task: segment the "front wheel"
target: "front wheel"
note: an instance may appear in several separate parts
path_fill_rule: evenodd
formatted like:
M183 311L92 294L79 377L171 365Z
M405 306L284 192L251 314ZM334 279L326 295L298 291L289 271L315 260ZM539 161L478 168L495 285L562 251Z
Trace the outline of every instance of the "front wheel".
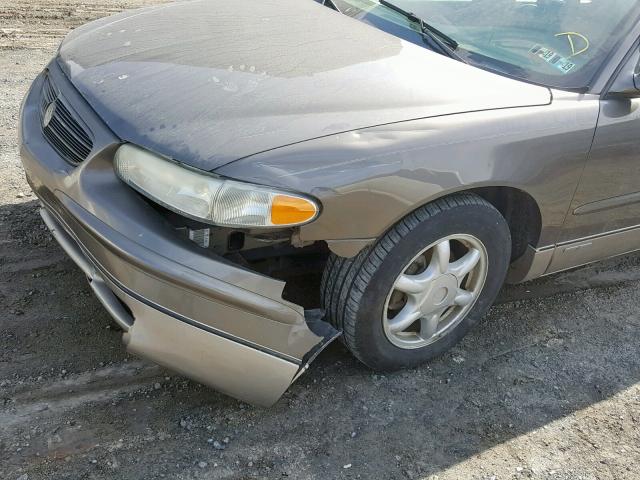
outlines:
M459 194L438 200L413 212L399 222L371 247L364 250L355 258L347 259L331 255L324 272L322 284L322 302L330 321L344 332L344 342L354 355L369 367L378 370L391 370L418 365L444 353L459 341L482 317L495 299L503 283L510 259L511 243L509 228L503 216L488 202L475 194Z

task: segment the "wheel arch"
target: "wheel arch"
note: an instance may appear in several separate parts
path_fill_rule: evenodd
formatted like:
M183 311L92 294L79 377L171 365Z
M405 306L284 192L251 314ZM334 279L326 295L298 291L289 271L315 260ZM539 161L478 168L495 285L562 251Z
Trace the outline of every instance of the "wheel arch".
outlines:
M490 203L501 213L508 223L512 239L512 261L516 260L525 253L528 245L537 246L542 230L542 216L540 208L536 200L529 194L521 189L505 186L490 186L468 189L467 192L476 194Z
M398 218L381 234L380 238L399 221L406 216L424 206L450 196L468 193L476 194L494 206L502 215L508 223L512 238L512 254L511 261L515 261L525 254L528 245L537 247L542 231L542 213L539 205L532 195L521 189L515 187L502 185L484 185L443 192L436 196L408 211ZM364 248L376 239L357 239L349 241L326 242L330 249L336 254L343 257L354 257Z

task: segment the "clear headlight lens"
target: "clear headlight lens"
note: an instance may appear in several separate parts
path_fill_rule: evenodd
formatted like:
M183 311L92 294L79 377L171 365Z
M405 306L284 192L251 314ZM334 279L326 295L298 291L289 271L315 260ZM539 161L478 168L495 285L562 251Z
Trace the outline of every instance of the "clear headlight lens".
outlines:
M171 210L191 218L220 226L241 227L282 227L300 225L313 221L319 213L319 207L313 200L303 196L262 186L220 178L182 166L177 163L161 157L139 147L129 144L123 144L117 151L115 157L115 171L121 179L142 194Z

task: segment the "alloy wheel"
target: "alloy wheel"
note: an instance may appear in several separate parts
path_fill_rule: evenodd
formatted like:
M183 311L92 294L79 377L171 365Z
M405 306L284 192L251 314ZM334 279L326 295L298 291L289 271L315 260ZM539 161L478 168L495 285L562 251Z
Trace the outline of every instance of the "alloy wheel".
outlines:
M407 264L395 281L387 297L384 309L383 325L385 334L390 342L401 349L414 349L426 346L443 337L462 321L478 299L486 280L488 257L486 249L480 240L473 236L465 234L456 234L441 239L425 248Z

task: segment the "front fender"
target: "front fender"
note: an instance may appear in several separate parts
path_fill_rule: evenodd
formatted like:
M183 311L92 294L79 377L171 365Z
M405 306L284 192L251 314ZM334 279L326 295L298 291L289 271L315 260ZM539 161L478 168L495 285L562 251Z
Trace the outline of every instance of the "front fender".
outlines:
M551 105L466 113L397 123L325 137L269 151L228 164L215 171L220 174L248 181L287 188L315 196L322 202L323 212L317 221L300 228L301 241L326 240L336 245L346 241L361 247L379 236L401 218L418 207L445 195L477 187L506 186L520 189L531 195L540 207L543 226L539 245L553 244L561 227L588 153L596 124L599 105L597 97L555 92L556 98Z

